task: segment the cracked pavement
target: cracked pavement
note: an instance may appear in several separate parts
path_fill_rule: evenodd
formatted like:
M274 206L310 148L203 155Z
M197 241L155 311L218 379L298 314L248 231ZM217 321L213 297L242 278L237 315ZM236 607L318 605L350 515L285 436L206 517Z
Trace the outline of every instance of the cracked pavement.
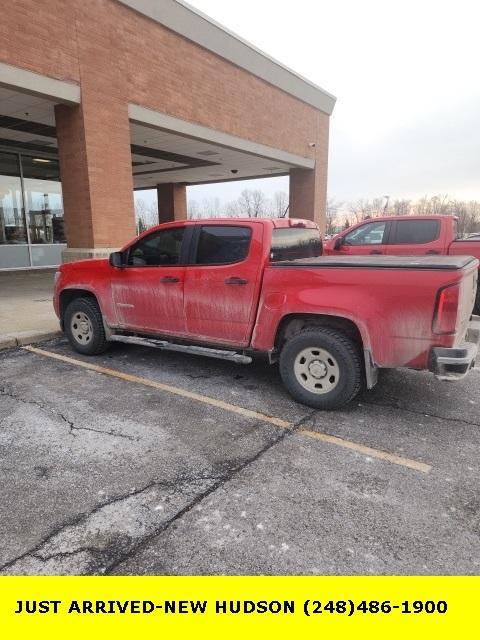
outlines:
M480 417L479 370L475 369L467 379L454 385L437 382L430 374L405 371L384 371L377 387L341 412L317 412L293 402L283 389L276 369L261 361L247 366L117 344L109 352L92 360L73 354L63 339L42 344L44 349L194 392L285 420L295 426L290 430L154 389L18 349L0 353L0 573L5 575L192 574L479 574L480 565ZM321 432L432 465L431 473L426 474L295 433L301 428Z

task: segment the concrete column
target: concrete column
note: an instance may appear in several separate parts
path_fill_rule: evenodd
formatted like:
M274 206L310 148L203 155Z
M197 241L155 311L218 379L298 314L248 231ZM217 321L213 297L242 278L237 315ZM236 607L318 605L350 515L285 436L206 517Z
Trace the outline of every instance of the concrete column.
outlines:
M328 133L329 127L328 116L322 113L318 113L317 120L315 146L312 150L315 162L315 169L291 169L290 173L289 208L289 217L294 218L302 218L314 221L319 225L321 232L325 233L326 220L327 179L328 161Z
M82 258L102 256L123 245L135 235L135 220L133 198L133 184L127 103L111 97L109 101L95 92L84 92L82 96L82 104L73 107L61 105L55 106L55 113L65 216L65 226L67 246L63 256L64 261Z
M162 223L187 219L187 208L186 185L180 184L169 183L167 184L161 184L157 186L158 214L160 224Z

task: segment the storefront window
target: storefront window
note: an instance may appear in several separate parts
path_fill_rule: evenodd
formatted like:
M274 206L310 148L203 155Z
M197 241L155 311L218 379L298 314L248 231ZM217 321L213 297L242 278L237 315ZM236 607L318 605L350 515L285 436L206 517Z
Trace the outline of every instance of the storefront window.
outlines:
M0 269L5 268L26 267L30 266L27 233L25 225L19 165L19 159L17 155L0 152Z
M40 158L0 152L0 269L36 266L52 266L61 263L61 253L66 241L64 232L62 190L60 181L58 161L54 159Z

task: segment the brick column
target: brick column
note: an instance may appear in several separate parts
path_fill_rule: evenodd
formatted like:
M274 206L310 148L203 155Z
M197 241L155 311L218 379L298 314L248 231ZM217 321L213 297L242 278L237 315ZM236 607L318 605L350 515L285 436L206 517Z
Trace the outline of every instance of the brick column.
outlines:
M65 226L67 246L63 257L64 261L107 254L113 249L120 247L135 235L135 222L133 198L133 185L128 114L127 104L113 97L108 100L96 93L82 92L82 104L72 107L60 105L55 107L55 113L65 216Z
M158 212L159 223L169 222L177 220L187 220L187 208L186 185L180 184L169 183L158 185L157 188Z
M291 169L290 173L289 208L289 217L294 218L301 218L312 220L318 224L323 234L325 231L326 219L327 180L328 158L328 140L329 120L327 115L318 112L317 118L316 137L314 151L315 169Z

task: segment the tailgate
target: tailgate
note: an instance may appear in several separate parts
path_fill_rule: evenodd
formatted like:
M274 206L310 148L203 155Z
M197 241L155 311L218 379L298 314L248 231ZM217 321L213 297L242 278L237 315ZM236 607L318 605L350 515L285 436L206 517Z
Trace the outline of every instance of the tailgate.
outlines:
M457 344L463 342L467 331L469 322L474 308L476 294L478 274L478 268L471 269L471 268L465 271L460 286L460 290L458 314L458 331L455 343Z

